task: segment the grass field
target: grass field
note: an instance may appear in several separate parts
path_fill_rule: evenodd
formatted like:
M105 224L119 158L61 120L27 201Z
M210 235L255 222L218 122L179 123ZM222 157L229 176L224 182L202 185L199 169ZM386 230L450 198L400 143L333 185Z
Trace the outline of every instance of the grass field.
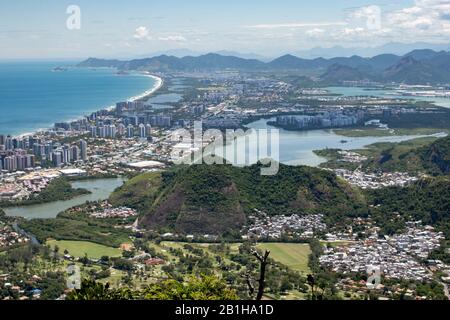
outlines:
M83 257L86 253L89 258L97 259L103 256L116 257L121 256L122 252L120 249L106 246L90 242L82 241L69 241L63 240L59 241L55 240L49 240L46 244L53 248L56 244L59 248L60 253L63 253L66 249L69 253L69 254L75 257Z
M260 243L257 247L262 250L270 250L270 257L275 260L285 265L294 270L305 274L310 272L308 265L308 257L311 252L309 244L295 243Z

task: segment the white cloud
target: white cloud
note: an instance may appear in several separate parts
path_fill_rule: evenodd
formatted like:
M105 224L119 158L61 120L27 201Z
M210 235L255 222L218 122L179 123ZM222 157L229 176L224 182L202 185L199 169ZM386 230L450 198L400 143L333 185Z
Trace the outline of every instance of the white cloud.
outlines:
M163 41L182 42L188 41L187 40L184 36L180 35L169 35L167 36L160 36L158 39L158 40Z
M141 40L146 39L150 39L150 32L148 28L144 26L141 26L137 28L136 29L133 37L136 39Z
M368 17L372 17L381 14L381 10L379 6L371 5L370 6L366 6L358 8L352 12L350 13L349 17L355 19L367 19Z
M317 27L341 26L343 26L347 24L346 22L323 22L319 23L295 23L273 24L266 24L250 25L244 26L245 28L254 29L274 29L287 28L291 28L295 29L296 28Z
M305 34L310 37L318 37L322 36L325 32L325 30L320 28L316 28L305 31Z
M360 7L348 13L346 21L348 25L342 28L336 28L331 32L326 34L330 41L344 41L349 43L353 42L366 41L371 43L371 45L385 43L388 41L411 42L425 41L446 42L450 41L450 0L418 0L411 6L391 11L384 10L379 7L375 6Z
M408 34L423 38L439 35L449 36L450 35L447 31L450 23L447 18L450 13L450 0L416 0L414 6L395 11L386 15L386 23L398 30L400 32L408 32Z

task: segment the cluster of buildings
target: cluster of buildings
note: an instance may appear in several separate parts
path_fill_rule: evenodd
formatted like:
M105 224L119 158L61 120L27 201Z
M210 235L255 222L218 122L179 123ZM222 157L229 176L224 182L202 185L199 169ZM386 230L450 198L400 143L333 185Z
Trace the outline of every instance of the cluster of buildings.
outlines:
M42 291L39 287L39 282L43 279L37 275L29 276L23 281L17 281L13 275L7 274L0 274L0 299L5 300L14 300L13 295L17 295L17 300L31 300L29 299L37 300L41 298Z
M93 113L81 119L70 122L56 123L54 126L55 130L65 132L89 133L92 138L107 138L111 139L122 138L132 138L136 137L145 138L150 138L152 134L152 127L166 128L170 128L172 124L172 118L170 114L162 113L155 114L151 107L142 101L127 101L117 103L115 108L111 109L103 109Z
M91 131L91 137L94 138L96 137L103 138L115 139L119 137L132 138L136 137L145 138L151 137L152 131L152 127L150 123L145 125L141 123L137 126L130 124L129 123L126 127L122 122L117 125L113 124L96 126L94 125L90 127Z
M368 158L358 153L346 150L339 150L338 153L340 157L340 161L348 162L353 163L358 163L366 161Z
M28 198L30 195L39 193L47 187L51 180L58 177L62 174L60 171L53 169L47 169L45 170L33 171L28 173L22 172L16 172L0 179L0 200L22 200Z
M60 167L64 165L71 164L80 161L87 161L88 159L87 151L88 147L86 140L80 140L78 145L73 145L65 144L61 146L58 146L49 154L42 158L45 160L46 159L51 162L54 167Z
M0 248L5 248L21 244L27 243L29 240L29 238L16 232L7 225L2 224L2 222L0 222Z
M433 227L430 226L420 227L420 221L416 222L409 222L407 229L403 233L387 238L388 243L400 250L420 259L427 259L429 254L440 246L441 241L445 239L445 238L442 232L435 232Z
M367 173L359 170L352 171L344 169L335 169L334 172L339 176L343 178L351 184L359 187L363 189L376 189L384 187L399 186L405 186L418 180L418 177L411 176L407 173L397 172L371 173Z
M253 222L242 230L243 238L270 239L279 239L283 236L292 236L298 238L311 238L318 233L326 230L326 225L322 220L324 216L320 214L314 215L306 215L302 216L295 214L289 216L285 215L268 216L267 214L259 210L255 210L255 215L248 217Z
M51 165L59 167L65 164L73 163L79 161L87 161L87 142L81 139L78 144L64 144L62 145L51 140L45 140L33 135L14 138L10 136L0 135L0 171L9 172L22 171L35 168L38 164L39 159L41 166L47 166Z
M27 153L27 149L29 149L32 144L32 139L26 139L14 138L10 136L0 135L0 171L13 172L19 170L23 171L24 170L35 167L36 160L35 155Z
M361 109L357 111L344 113L340 111L329 112L327 111L319 115L294 115L278 116L276 119L276 125L293 129L303 129L326 128L331 128L352 126L357 124L363 121L364 117L364 113Z
M412 287L405 287L400 284L386 285L382 283L373 286L367 285L367 281L363 280L356 280L349 278L345 278L338 281L335 286L338 290L345 292L351 296L355 296L361 299L366 298L369 292L374 293L378 296L378 300L384 300L397 299L394 297L401 297L405 300L426 300L430 298L430 297L419 295L416 288Z
M440 242L443 238L442 233L435 233L432 227L421 227L414 225L409 228L405 233L390 237L381 238L375 233L363 241L359 241L353 244L341 246L329 247L324 248L324 252L320 259L320 264L336 272L347 274L353 273L358 274L367 274L368 269L379 268L382 276L389 278L412 280L420 281L432 279L433 275L421 261L429 255L432 250L439 248Z
M115 208L109 207L111 208L106 208L102 211L94 212L89 213L90 216L96 218L125 218L137 216L137 211L133 209L125 207L119 207Z

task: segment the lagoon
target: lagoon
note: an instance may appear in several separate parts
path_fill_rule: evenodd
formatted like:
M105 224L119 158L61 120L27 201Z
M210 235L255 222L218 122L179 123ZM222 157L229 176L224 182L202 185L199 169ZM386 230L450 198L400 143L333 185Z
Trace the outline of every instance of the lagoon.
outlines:
M118 177L120 178L97 179L76 181L72 182L72 188L82 188L91 191L91 194L79 196L69 200L57 201L35 205L14 207L3 209L7 216L17 216L29 219L38 218L55 218L57 214L70 208L76 206L83 204L87 201L98 201L107 199L114 190L122 185L125 179Z
M317 166L327 160L325 158L317 156L313 151L329 148L350 149L361 149L368 145L379 142L399 142L424 136L417 135L399 136L371 137L346 137L336 134L331 130L318 130L290 131L276 128L267 124L268 121L273 121L276 119L262 119L248 124L246 128L253 129L279 129L279 162L290 165L302 165ZM230 156L234 144L230 144L225 147L225 153L224 158L231 162L236 163ZM248 145L257 144L252 135L246 136L241 136L237 138L237 143L245 143L244 139L249 138ZM249 147L246 151L247 160L249 156ZM347 143L341 143L344 139Z

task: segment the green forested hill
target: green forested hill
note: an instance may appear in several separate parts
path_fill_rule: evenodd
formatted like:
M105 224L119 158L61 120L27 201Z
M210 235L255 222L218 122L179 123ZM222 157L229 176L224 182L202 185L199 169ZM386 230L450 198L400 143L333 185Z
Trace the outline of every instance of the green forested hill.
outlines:
M450 174L450 136L437 140L428 147L423 147L418 151L419 156L422 161L424 168L429 172L433 174Z
M424 178L410 186L406 187L393 187L385 188L369 191L367 193L368 202L373 205L371 213L379 225L383 227L385 233L393 233L403 226L404 221L409 221L422 220L423 223L432 225L445 233L447 239L450 238L450 179L446 176Z
M398 143L380 143L369 146L366 152L371 159L364 164L365 169L374 170L380 169L388 171L399 171L417 173L425 173L433 175L446 175L450 173L450 136L437 139L431 143L429 138L423 138L405 141Z
M138 208L143 215L140 223L148 229L165 229L185 233L201 233L222 234L239 230L244 224L248 215L256 208L265 211L270 215L297 213L324 213L329 221L345 223L344 217L365 214L367 210L363 196L356 190L330 172L310 167L297 167L281 165L279 173L273 176L261 176L259 165L243 168L237 168L230 165L195 165L186 167L177 167L167 172L141 175L131 180L111 196L110 201L116 205L126 205Z

